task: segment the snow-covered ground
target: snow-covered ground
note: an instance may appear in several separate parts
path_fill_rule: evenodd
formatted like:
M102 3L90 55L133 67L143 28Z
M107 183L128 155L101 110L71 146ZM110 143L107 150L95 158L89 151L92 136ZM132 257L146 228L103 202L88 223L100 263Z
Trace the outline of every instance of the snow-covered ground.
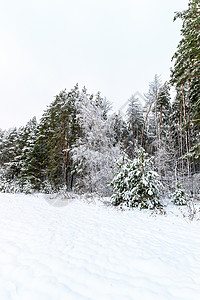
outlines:
M100 202L87 204L86 200L77 198L57 202L56 198L48 200L44 195L31 196L0 194L0 300L70 300L74 299L111 300L173 300L177 299L194 300L200 300L200 221L189 222L186 218L173 214L153 216L147 211L121 211L101 205Z

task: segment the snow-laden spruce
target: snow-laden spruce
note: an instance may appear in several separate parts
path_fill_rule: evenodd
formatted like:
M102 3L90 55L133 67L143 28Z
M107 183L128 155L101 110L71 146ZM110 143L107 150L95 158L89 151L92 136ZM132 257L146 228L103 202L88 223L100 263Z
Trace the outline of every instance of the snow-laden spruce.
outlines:
M143 148L140 148L137 152L137 157L132 161L124 157L121 161L118 162L118 171L113 180L111 184L114 192L112 196L114 206L120 205L122 207L137 207L141 209L148 209L161 208L162 204L159 198L159 192L162 186L157 173L152 170L152 166L151 159L148 159L146 154Z
M172 196L172 200L173 204L178 205L187 205L187 204L189 200L189 198L185 192L182 188L180 184L177 184L177 185L174 192Z

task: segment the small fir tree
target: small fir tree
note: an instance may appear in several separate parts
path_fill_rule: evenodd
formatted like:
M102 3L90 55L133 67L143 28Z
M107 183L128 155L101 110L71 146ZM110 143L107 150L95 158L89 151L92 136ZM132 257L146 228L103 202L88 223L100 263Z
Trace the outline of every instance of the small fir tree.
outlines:
M151 160L146 157L147 156L143 148L136 151L138 156L138 157L132 161L123 157L122 161L118 163L118 171L111 183L114 192L112 196L113 203L115 206L128 207L137 207L140 209L150 209L161 208L162 205L159 199L159 193L161 186L161 184L158 178L158 174L151 169Z
M189 200L188 196L187 195L182 188L180 184L177 184L177 185L174 192L172 196L172 203L176 205L187 205L187 204Z

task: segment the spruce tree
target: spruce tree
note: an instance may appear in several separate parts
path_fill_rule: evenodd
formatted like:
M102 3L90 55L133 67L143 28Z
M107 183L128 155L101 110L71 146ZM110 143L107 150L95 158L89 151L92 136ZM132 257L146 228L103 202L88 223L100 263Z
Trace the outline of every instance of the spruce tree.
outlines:
M182 188L180 184L178 183L175 188L175 190L172 196L172 203L179 206L186 205L187 205L187 204L189 200L189 199L185 192Z
M127 207L131 208L133 207L137 207L140 209L150 209L161 208L162 204L159 197L160 190L162 186L159 180L158 174L152 170L151 160L147 158L147 155L142 147L136 153L137 157L132 162L130 159L124 158L118 163L118 171L110 185L113 187L113 192L112 199L115 206Z

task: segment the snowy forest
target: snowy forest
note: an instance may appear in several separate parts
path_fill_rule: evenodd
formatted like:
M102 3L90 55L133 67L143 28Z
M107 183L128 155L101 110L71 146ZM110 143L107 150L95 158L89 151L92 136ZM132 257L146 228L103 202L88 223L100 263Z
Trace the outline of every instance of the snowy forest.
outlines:
M163 83L160 75L155 75L149 86L149 90L144 94L146 101L145 105L135 96L131 96L128 100L126 115L119 113L113 112L111 103L98 92L96 95L90 94L87 89L76 84L72 89L62 90L44 112L39 122L34 117L23 127L6 130L0 130L0 192L16 192L31 193L35 192L54 193L60 191L74 191L78 193L95 193L101 196L112 196L114 206L125 205L130 207L153 208L162 206L161 199L165 197L172 197L175 204L185 204L188 198L198 199L200 192L200 52L200 6L199 1L190 0L188 7L185 11L176 13L174 20L178 18L182 19L181 39L172 60L171 76L168 82ZM171 98L171 89L176 89L175 99Z

